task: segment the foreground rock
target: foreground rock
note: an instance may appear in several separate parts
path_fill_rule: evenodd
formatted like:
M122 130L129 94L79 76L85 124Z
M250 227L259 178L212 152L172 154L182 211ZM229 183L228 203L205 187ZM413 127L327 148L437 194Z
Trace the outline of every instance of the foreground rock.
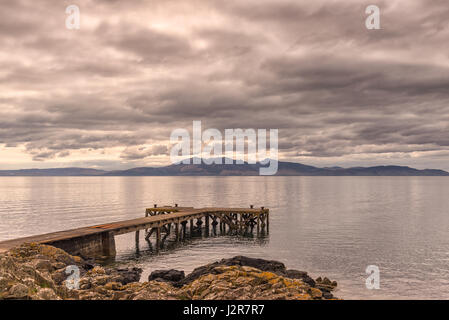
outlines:
M175 285L179 283L185 279L185 275L184 271L174 270L175 269L172 269L168 270L157 270L151 273L148 279L148 281L163 281L171 283Z
M189 283L203 275L213 273L215 268L219 266L246 266L255 268L264 271L275 273L275 274L289 278L300 279L310 286L315 288L315 282L306 272L295 270L287 270L284 264L278 261L259 259L241 256L237 256L229 259L226 259L203 266L197 268L185 278L177 283L176 285L180 287L185 284Z
M139 282L142 270L138 268L118 269L99 266L85 261L79 257L72 256L62 250L51 246L31 244L27 244L0 255L0 299L25 299L48 300L71 299L99 300L124 299L128 300L153 299L304 299L329 299L334 297L331 292L337 284L326 278L314 280L303 271L289 270L280 262L249 258L240 256L223 260L197 268L186 277L183 271L175 270L158 270L149 275L149 282ZM73 288L75 282L71 282L70 271L80 274L77 288Z

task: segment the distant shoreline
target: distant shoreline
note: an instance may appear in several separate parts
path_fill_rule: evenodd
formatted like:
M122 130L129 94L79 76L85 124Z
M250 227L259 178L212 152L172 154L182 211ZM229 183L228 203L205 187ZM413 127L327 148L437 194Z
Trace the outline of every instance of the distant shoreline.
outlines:
M220 176L259 176L259 168L264 167L261 163L252 164L246 163L240 164L235 163L229 164L174 164L163 167L141 167L124 170L117 170L111 171L88 168L69 167L65 168L33 169L5 170L0 170L0 177L17 176L116 176ZM300 163L286 162L278 161L278 172L273 176L449 176L449 172L437 169L417 169L406 166L397 166L393 165L366 167L353 167L349 168L335 167L327 167L323 168L306 165Z

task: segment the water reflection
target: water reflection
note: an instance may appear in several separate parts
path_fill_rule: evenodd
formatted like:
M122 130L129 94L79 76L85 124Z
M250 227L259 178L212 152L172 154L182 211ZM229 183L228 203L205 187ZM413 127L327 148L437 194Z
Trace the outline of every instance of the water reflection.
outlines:
M372 299L376 298L449 299L449 196L449 179L445 177L0 177L0 241L8 239L128 219L144 217L145 208L155 203L184 206L233 207L265 206L270 209L270 237L203 234L199 237L193 235L178 243L168 236L163 248L156 253L144 240L143 231L137 252L134 233L116 236L117 257L116 263L136 265L144 269L143 280L152 270L176 268L190 272L196 267L224 258L240 255L283 261L288 268L308 271L314 278L323 275L339 282L338 297ZM381 290L367 290L365 286L365 268L372 264L379 266L381 273Z
M147 239L145 235L136 237L135 242L135 251L121 252L116 261L115 262L133 259L138 261L141 257L146 258L147 256L171 253L171 251L180 250L211 238L223 237L230 240L232 242L246 243L252 245L266 245L269 240L269 234L265 228L264 228L258 232L253 228L248 228L241 232L234 230L226 230L220 229L217 225L210 228L196 228L192 231L187 231L187 228L182 232L180 237L177 238L174 232L167 233L163 233L159 244L154 236Z

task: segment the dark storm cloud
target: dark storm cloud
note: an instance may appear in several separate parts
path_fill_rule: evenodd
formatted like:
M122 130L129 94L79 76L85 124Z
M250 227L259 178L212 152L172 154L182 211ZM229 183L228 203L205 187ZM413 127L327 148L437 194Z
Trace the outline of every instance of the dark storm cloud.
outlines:
M94 154L113 150L110 161L135 161L167 156L170 132L177 127L190 128L193 120L202 120L203 128L279 128L280 157L296 160L309 159L320 164L320 159L333 158L344 164L365 157L378 161L411 158L419 165L445 163L449 142L449 52L447 45L449 38L449 3L445 1L404 0L376 1L381 9L381 30L367 30L364 25L366 6L372 1L205 1L104 1L84 0L77 3L81 10L81 30L65 29L65 8L70 2L43 1L33 5L26 1L2 1L0 6L0 144L7 146L3 151L19 148L37 161L69 159L80 152ZM107 163L102 159L84 163Z

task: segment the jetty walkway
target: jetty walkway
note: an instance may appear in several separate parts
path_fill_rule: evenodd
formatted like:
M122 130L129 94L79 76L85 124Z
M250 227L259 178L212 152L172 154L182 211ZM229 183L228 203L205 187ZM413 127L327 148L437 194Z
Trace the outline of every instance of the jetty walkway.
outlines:
M148 241L154 235L158 247L161 241L161 233L169 234L173 232L178 241L186 232L188 223L191 231L200 228L218 228L222 231L230 230L238 232L256 228L257 232L265 229L269 232L269 210L263 207L259 208L249 207L251 208L201 208L170 206L159 207L147 208L144 217L98 225L90 226L15 239L0 242L0 253L24 243L32 243L47 244L60 248L73 255L81 255L86 257L94 255L115 256L116 252L114 236L132 232L136 232L136 240L138 244L141 229L145 231L145 237Z

